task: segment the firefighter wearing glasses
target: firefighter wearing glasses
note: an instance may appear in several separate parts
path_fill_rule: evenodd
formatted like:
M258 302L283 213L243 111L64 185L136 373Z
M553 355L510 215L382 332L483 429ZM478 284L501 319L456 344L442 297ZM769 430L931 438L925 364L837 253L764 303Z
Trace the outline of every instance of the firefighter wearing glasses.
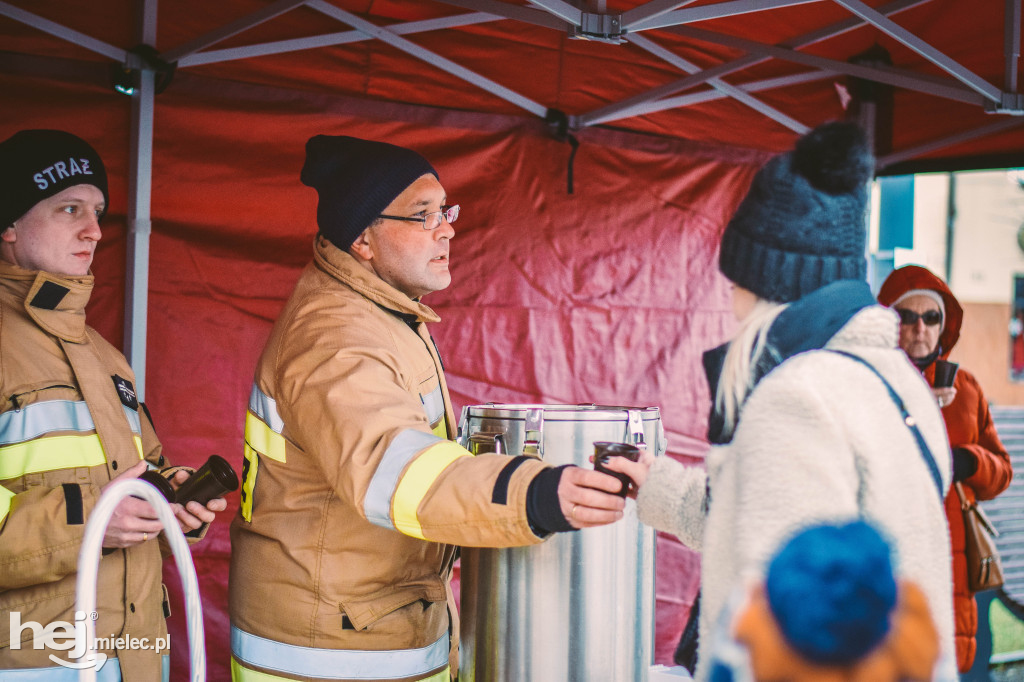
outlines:
M471 454L453 441L456 424L439 356L425 324L440 320L419 298L450 285L449 247L459 207L450 205L434 168L420 154L397 146L347 137L317 136L308 141L301 179L319 195L313 263L307 266L275 326L257 368L246 417L245 466L241 508L233 523L230 592L233 678L237 681L288 679L447 681L455 672L458 628L449 582L457 545L508 547L538 543L551 533L610 523L622 516L617 479L578 467L550 468L535 458Z

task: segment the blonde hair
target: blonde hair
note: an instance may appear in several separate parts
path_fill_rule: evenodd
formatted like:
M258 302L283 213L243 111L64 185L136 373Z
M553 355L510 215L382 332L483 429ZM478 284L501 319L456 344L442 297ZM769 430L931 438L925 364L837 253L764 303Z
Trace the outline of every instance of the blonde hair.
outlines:
M767 346L767 332L778 316L788 305L759 298L741 324L737 334L730 343L724 361L715 398L715 410L722 416L723 424L722 435L726 438L731 438L739 417L740 408L753 388L754 382L753 369L764 352L775 352Z

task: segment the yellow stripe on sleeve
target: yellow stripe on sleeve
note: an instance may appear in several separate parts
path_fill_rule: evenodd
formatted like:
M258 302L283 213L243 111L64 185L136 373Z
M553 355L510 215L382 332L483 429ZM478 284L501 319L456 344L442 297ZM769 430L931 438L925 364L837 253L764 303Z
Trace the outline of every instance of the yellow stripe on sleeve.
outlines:
M260 454L282 463L286 463L286 454L285 439L249 410L246 414L245 435L246 443L254 450Z
M444 441L426 449L411 462L396 488L393 500L393 521L396 529L405 534L425 540L416 512L420 503L437 478L447 467L459 458L472 456L468 451L456 443L449 441Z

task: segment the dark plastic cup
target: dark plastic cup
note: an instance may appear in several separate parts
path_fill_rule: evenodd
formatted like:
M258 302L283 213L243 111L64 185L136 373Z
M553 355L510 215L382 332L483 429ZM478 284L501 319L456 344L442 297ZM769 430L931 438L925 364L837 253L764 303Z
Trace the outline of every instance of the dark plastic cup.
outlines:
M137 478L144 481L157 489L169 503L174 503L176 499L176 493L169 481L156 470L147 470Z
M607 469L603 466L612 457L624 457L635 462L639 459L640 451L636 446L625 443L600 441L593 443L595 449L594 454L594 470L613 476L622 482L621 490L615 494L625 497L633 483L628 475Z
M237 489L239 484L237 476L228 462L219 455L213 454L203 466L182 483L176 492L176 501L183 505L190 501L195 501L204 505L211 500L222 496L229 492Z
M958 363L951 362L937 358L934 363L934 373L933 386L937 388L952 387L958 370Z

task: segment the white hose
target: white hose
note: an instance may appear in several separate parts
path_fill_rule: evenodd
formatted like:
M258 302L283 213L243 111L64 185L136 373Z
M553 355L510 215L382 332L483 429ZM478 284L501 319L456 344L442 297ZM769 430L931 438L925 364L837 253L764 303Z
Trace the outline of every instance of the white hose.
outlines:
M95 656L95 622L91 616L96 610L96 598L98 571L103 539L113 512L122 499L130 495L145 499L156 511L173 554L182 582L186 607L191 666L190 682L206 682L206 666L202 610L197 577L187 542L169 505L156 488L138 479L125 479L108 485L88 520L79 556L76 586L76 613L84 614L87 647L81 660L86 661ZM79 669L79 682L96 682L97 669L93 664Z

